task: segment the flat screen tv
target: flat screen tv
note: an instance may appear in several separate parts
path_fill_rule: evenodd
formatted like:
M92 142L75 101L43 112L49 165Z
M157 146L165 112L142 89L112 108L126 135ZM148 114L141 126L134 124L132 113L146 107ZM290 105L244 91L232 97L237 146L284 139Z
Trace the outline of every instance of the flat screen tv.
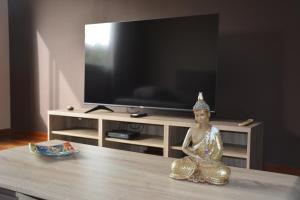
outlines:
M190 111L196 100L199 92L203 92L205 99L209 104L213 112L215 108L216 77L217 63L218 17L219 16L214 14L213 15L180 17L134 21L91 24L85 25L85 90L84 99L85 103L133 107L140 107L179 110L186 110Z

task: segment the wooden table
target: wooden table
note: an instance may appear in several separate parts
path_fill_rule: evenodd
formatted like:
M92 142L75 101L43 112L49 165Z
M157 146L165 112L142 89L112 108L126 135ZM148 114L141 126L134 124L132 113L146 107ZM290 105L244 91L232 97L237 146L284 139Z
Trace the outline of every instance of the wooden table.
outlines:
M156 156L142 154L73 143L75 147L79 149L80 153L75 156L63 158L51 158L32 155L28 150L27 146L6 150L0 152L0 188L3 188L25 194L44 199L67 200L83 199L87 200L134 199L152 200L159 199L169 200L170 199L180 199L195 200L204 199L208 200L219 199L226 200L241 199L245 200L264 199L281 199L300 199L300 177L267 172L235 168L232 167L232 175L229 184L222 186L217 186L206 184L197 184L185 181L174 180L168 177L170 170L170 166L173 159ZM56 143L59 141L50 141Z

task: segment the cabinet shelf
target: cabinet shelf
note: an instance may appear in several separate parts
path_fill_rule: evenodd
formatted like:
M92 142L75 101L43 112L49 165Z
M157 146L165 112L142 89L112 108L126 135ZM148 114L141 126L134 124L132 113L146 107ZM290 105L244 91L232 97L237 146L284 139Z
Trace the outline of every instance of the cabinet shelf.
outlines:
M91 129L66 129L64 130L58 130L52 131L52 134L68 136L79 137L81 138L96 139L98 140L99 139L98 132L97 130Z
M106 137L105 140L108 141L121 143L130 144L146 146L151 147L163 148L163 137L159 136L147 135L144 134L133 140L129 140L123 139L112 138Z
M225 144L224 145L223 155L228 157L241 158L247 159L248 158L247 153L247 148L241 145Z
M177 150L181 151L182 150L182 146L178 145L175 145L170 147L172 150Z
M223 156L229 157L240 158L246 159L248 158L247 153L247 148L240 145L224 144ZM182 150L182 146L176 145L175 146L171 146L172 151L173 150L177 150L181 151Z

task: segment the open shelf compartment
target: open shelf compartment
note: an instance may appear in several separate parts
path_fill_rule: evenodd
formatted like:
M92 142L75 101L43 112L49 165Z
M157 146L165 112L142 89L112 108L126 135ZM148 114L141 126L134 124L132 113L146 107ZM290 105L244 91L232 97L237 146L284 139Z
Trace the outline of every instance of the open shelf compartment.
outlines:
M224 156L238 158L242 158L246 159L247 157L247 151L246 147L240 145L224 144L223 155ZM178 145L175 145L170 147L173 150L182 150L182 146Z
M234 132L225 131L221 131L224 149L223 150L223 156L228 157L243 159L247 159L248 157L246 143L247 145L247 135ZM172 135L170 142L170 150L177 151L182 151L182 144L188 130L188 128L180 127L170 127L170 131ZM175 156L178 153L174 152ZM179 156L183 154L178 154Z
M103 137L105 142L104 145L106 147L111 147L111 142L127 144L144 146L149 147L162 148L164 147L163 130L163 126L159 125L137 123L127 122L117 121L107 120L103 120ZM135 131L140 132L141 135L134 139L129 140L125 139L114 138L108 137L106 136L108 131L112 131L110 130L124 130ZM152 133L154 134L149 134L147 133Z
M51 124L51 128L49 131L52 133L49 135L49 139L57 139L59 135L60 137L58 138L64 139L63 137L69 136L80 139L80 138L85 139L90 139L97 140L99 139L98 126L98 119L85 118L77 117L65 116L53 115L49 115L49 120Z

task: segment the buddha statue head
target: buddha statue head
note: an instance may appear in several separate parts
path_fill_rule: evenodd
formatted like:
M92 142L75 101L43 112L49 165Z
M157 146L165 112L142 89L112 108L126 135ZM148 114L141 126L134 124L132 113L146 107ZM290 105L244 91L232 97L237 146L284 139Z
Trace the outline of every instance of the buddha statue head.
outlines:
M193 111L195 116L196 123L201 125L205 125L209 123L210 115L210 109L209 105L205 102L201 91L198 96L198 100L197 101L193 107Z

